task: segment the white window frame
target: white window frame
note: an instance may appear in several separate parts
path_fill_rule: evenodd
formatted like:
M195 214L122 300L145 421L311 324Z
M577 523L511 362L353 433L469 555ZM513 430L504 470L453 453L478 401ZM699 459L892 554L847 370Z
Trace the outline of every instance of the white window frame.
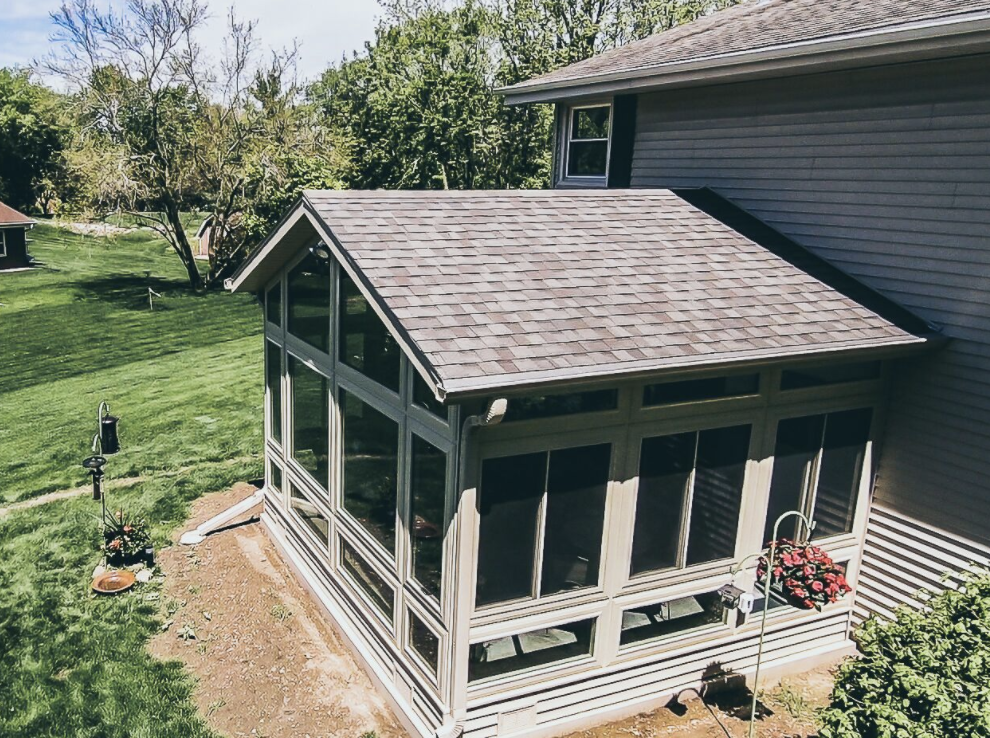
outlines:
M7 251L6 242L6 229L0 229L0 258L4 258L8 255Z
M560 179L564 182L577 182L585 184L596 183L607 184L611 152L614 111L613 100L607 99L568 107L565 119L564 144L562 154L563 165ZM605 172L600 175L573 175L569 173L571 144L575 141L572 137L574 118L577 111L599 108L606 107L609 112L607 137L591 139L576 139L577 142L606 142L606 161Z

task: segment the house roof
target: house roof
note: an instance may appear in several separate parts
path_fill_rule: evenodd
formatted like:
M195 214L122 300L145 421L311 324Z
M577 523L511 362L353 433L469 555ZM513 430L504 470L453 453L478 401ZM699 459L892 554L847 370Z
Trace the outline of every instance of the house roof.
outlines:
M950 54L949 36L958 35L958 53L966 53L962 35L982 30L984 43L990 24L990 0L749 0L738 5L501 90L513 102L563 98L576 93L602 92L663 81L682 84L715 73L728 74L730 70L769 73L775 60L793 69L829 61L836 65L846 56L848 62L862 63L867 53L879 53L897 42L904 53L943 55Z
M233 290L259 290L305 242L284 236L303 215L319 230L440 397L617 376L647 374L711 365L769 361L825 353L923 345L930 326L763 226L784 243L761 245L719 219L737 218L736 229L755 228L760 223L709 191L676 193L669 190L504 191L309 191L276 235L256 250L227 285ZM292 241L292 249L277 250L278 240ZM794 264L795 254L808 260L805 269Z
M35 224L35 221L16 210L0 202L0 227L16 225L23 225L27 226Z

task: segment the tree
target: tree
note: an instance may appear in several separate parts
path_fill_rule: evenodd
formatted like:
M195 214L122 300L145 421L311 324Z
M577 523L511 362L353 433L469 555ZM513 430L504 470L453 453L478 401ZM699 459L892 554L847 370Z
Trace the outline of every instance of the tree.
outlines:
M192 288L218 284L242 257L253 235L243 224L259 205L252 198L266 194L258 176L276 147L284 150L279 156L330 158L313 150L318 138L308 134L295 113L300 90L295 80L295 49L276 51L264 58L259 52L253 23L239 21L231 12L219 63L211 64L196 41L208 13L203 0L127 0L121 13L99 10L92 0L68 0L54 16L56 52L44 61L47 68L74 84L78 91L80 130L75 143L74 171L86 180L85 195L93 205L116 205L132 211L167 240L185 267ZM203 209L210 218L212 234L209 272L204 282L183 226L182 211Z
M68 124L61 112L62 102L58 94L32 81L29 72L5 69L0 69L0 199L15 208L29 210L39 206L48 213L62 174L61 155L68 133Z
M385 15L365 51L327 71L309 91L309 98L322 113L323 124L350 142L354 167L344 178L347 186L395 188L499 188L548 186L552 144L552 109L546 105L506 106L494 89L544 73L729 5L735 0L466 0L452 4L437 0L384 0Z
M836 678L829 707L821 712L821 738L949 738L990 735L990 571L959 573L960 589L950 589L921 600L921 608L900 607L892 621L871 618L860 627L855 636L861 654L843 664Z

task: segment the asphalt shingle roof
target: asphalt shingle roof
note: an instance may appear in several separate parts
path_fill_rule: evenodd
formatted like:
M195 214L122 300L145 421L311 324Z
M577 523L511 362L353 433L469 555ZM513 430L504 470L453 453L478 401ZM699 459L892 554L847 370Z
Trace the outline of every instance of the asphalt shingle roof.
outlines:
M21 225L19 224L32 225L35 221L3 203L0 201L0 225Z
M780 358L810 353L924 342L920 338L739 233L669 190L483 191L479 192L307 191L303 203L324 222L381 307L433 370L443 391L455 393L724 362Z
M890 28L912 23L921 23L979 11L990 11L989 0L768 0L764 2L750 0L741 4L543 75L507 88L508 92L522 92L528 89L613 76L636 76L673 65L774 47Z

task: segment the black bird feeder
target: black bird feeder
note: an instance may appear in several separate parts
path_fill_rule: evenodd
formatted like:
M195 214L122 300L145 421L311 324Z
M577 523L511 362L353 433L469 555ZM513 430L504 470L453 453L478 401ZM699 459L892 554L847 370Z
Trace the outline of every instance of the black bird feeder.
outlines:
M98 412L99 422L98 432L99 446L99 450L102 455L112 455L120 452L120 447L117 427L119 422L119 417L110 415L108 402L101 402ZM94 438L94 451L96 451L96 438Z
M105 457L101 455L94 455L85 459L82 463L83 467L90 471L93 484L93 501L100 501L103 499L102 488L102 482L104 475L103 468L107 461Z

